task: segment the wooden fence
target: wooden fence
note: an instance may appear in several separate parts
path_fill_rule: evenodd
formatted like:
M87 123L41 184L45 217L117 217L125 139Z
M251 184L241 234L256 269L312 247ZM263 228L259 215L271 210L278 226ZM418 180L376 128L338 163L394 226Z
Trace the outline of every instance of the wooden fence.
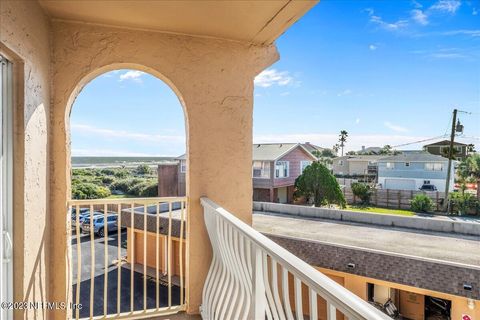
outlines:
M396 209L410 209L410 204L415 195L420 194L424 194L431 198L434 203L436 211L440 211L442 207L445 197L445 192L426 192L410 190L379 189L374 189L370 200L370 204L375 206ZM361 200L353 194L351 188L347 187L342 190L348 204L360 204Z

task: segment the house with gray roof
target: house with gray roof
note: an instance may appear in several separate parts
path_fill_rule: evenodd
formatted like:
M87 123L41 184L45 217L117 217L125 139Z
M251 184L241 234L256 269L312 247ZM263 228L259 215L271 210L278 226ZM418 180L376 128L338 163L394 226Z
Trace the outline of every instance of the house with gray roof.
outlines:
M444 192L447 177L448 163L448 159L438 155L434 155L426 152L414 152L410 153L404 153L383 158L378 161L378 185L385 189L408 190L417 190L425 184L430 184L435 186L439 192ZM455 173L456 161L453 161L450 178L450 185L453 186Z
M317 159L303 144L297 143L275 143L271 144L253 144L252 149L252 166L253 188L253 201L260 201L288 203L293 202L293 196L295 179L300 175L307 166Z
M337 157L333 159L332 170L334 175L361 176L367 175L376 177L377 173L377 161L384 158L388 155L347 155L342 157Z

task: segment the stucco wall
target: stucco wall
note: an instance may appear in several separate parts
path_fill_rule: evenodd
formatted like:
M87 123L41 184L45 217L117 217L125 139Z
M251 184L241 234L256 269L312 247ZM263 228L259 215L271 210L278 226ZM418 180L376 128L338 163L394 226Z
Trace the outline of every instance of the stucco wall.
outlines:
M50 89L49 72L50 56L49 23L38 3L33 1L0 1L0 51L8 57L14 64L14 202L13 232L14 250L14 301L47 301L48 267L47 261L49 236L48 197L48 141ZM15 318L46 319L45 310L30 310L24 316L21 310L15 311Z
M187 282L189 286L189 312L197 312L201 301L201 292L211 258L211 247L204 225L200 196L207 196L246 222L251 223L252 179L251 175L252 141L253 78L278 58L275 46L258 47L230 41L183 36L57 21L52 23L53 62L52 73L54 83L51 138L52 144L51 193L54 233L54 242L59 245L52 254L52 268L58 278L53 286L53 300L64 300L69 279L65 263L68 252L67 244L68 234L66 213L66 202L69 196L69 147L68 128L70 107L80 89L89 81L103 72L120 68L133 68L151 73L168 83L180 98L186 115L188 173L187 178L189 249L189 263L187 267Z

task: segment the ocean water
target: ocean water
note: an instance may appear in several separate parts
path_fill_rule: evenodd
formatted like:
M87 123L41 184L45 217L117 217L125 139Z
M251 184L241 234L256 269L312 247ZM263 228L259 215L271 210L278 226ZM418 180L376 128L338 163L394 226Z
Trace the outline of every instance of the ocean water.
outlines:
M133 167L137 166L141 164L145 164L153 166L163 163L169 163L175 161L175 157L71 157L72 168L104 167Z

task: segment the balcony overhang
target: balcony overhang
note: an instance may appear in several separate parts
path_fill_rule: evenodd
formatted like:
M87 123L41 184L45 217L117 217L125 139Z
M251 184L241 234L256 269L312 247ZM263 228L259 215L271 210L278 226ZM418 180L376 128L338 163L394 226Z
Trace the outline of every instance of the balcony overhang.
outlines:
M178 34L225 39L263 45L269 45L318 2L317 0L307 1L298 1L286 0L268 1L154 1L141 0L111 1L106 0L86 1L39 0L40 4L49 16L56 19L147 30Z

